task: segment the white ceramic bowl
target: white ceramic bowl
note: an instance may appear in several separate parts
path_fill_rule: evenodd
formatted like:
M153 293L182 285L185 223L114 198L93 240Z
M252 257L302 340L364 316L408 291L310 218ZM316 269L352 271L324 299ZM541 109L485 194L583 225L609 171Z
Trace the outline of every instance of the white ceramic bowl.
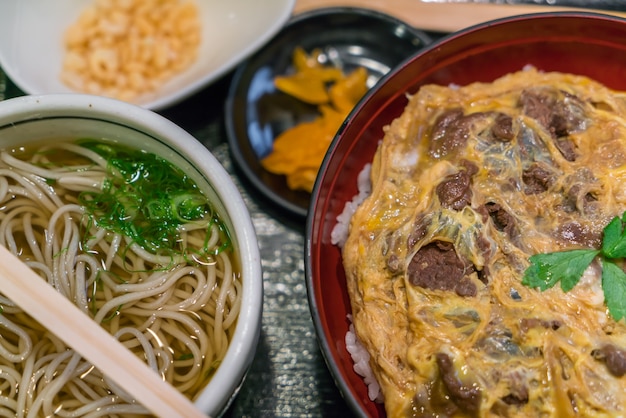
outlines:
M176 103L203 88L223 75L264 44L280 30L291 14L295 0L270 0L260 1L238 0L202 0L197 2L200 10L202 23L202 39L198 58L192 66L167 82L154 92L143 96L137 104L150 109L159 110ZM64 54L63 37L66 28L76 21L82 10L96 0L21 0L17 1L0 1L0 65L14 83L27 94L43 94L71 92L70 88L61 82L60 76Z
M3 146L25 145L29 143L68 137L106 139L157 154L182 168L204 190L228 226L236 251L240 256L243 291L242 304L235 332L225 358L206 387L195 400L196 405L203 411L213 416L221 414L235 396L255 355L261 326L263 292L260 257L254 228L247 208L239 192L226 171L215 157L197 140L181 128L158 114L137 106L102 97L63 94L59 95L25 96L0 102L0 134Z

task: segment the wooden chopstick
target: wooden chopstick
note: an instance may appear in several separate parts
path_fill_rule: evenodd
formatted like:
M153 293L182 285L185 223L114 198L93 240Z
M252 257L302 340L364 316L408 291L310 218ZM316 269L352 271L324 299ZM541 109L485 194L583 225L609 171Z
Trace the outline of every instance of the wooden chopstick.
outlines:
M626 18L626 13L595 9L540 5L522 5L479 3L442 3L425 2L418 0L296 0L292 14L297 14L307 11L327 7L359 7L373 9L393 16L407 23L416 28L438 32L454 32L470 26L492 20L521 14L564 11L593 12Z
M74 349L144 406L158 417L165 418L207 418L207 416L197 409L190 400L172 386L165 382L152 370L118 341L29 268L7 249L0 245L0 291L40 323Z

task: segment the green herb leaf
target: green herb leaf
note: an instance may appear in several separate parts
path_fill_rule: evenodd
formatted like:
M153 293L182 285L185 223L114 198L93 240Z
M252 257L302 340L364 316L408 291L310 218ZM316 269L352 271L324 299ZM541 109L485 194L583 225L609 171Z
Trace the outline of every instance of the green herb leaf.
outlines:
M602 246L601 250L588 250L584 249L533 255L529 258L530 264L523 275L522 284L543 291L552 287L560 281L562 290L566 292L572 289L579 281L584 272L596 256L600 256L602 264L602 286L605 300L610 316L618 321L626 317L626 274L620 265L616 263L618 259L626 259L626 211L620 217L614 217L603 230Z
M602 266L602 286L607 307L611 316L617 321L618 321L626 316L626 274L619 266L612 262L603 259Z
M616 216L605 228L603 232L602 248L602 252L605 257L612 258L622 258L626 257L626 231L623 226L623 220Z
M584 272L591 262L601 251L596 250L580 250L557 252L545 254L536 254L530 257L531 264L525 272L522 282L525 285L534 288L538 288L543 291L554 286L557 282L561 281L561 287L564 292L571 290L578 282Z

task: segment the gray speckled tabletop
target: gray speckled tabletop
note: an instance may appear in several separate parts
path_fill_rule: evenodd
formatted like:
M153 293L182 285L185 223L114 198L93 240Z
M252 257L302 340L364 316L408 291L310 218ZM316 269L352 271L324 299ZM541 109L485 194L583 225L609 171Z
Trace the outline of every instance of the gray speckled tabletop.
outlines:
M351 412L343 400L330 375L318 346L308 304L304 270L304 244L305 220L291 217L279 211L255 191L251 185L246 183L232 162L226 140L223 107L232 74L228 74L212 85L176 106L160 113L191 133L216 155L236 182L250 210L257 233L262 259L265 299L260 343L252 366L238 396L224 417L351 417ZM626 0L591 0L505 1L491 0L497 3L546 3L563 6L589 6L614 10L626 10ZM0 100L22 94L0 70Z

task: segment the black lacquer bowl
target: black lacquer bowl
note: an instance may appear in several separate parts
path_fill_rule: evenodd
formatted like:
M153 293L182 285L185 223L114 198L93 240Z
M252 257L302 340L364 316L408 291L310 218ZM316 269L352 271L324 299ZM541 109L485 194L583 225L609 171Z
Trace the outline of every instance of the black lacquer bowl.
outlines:
M368 86L373 87L379 79L407 58L431 42L428 35L393 17L371 10L356 8L324 8L295 16L287 24L271 41L237 69L232 80L225 109L227 133L234 160L250 183L281 209L301 217L306 217L311 195L303 191L289 190L284 176L272 174L264 169L258 161L271 152L274 139L283 131L301 122L311 120L317 113L317 107L303 103L277 90L272 82L276 76L288 73L292 66L292 57L295 47L301 47L308 53L317 48L323 51L323 57L331 64L341 68L347 73L358 67L365 67L369 73Z

